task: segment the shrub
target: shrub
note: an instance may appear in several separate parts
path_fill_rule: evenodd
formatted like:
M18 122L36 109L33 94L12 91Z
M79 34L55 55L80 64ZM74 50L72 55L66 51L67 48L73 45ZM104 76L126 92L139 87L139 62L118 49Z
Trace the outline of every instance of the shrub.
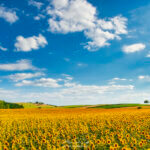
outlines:
M149 103L149 101L147 100L145 100L144 103Z
M142 107L140 106L138 106L137 109L142 109Z

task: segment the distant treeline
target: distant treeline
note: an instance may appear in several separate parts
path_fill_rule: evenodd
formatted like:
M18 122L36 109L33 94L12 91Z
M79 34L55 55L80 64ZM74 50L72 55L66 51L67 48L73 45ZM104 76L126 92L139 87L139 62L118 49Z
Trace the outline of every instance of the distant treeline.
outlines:
M0 109L11 109L24 108L23 106L15 103L9 103L2 100L0 100Z

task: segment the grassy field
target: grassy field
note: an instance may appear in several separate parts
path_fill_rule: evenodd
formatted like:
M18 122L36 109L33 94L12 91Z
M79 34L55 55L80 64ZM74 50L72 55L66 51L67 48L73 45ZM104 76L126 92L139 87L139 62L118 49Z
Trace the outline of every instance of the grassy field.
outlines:
M69 108L67 109L71 108L69 109L74 108L88 108L86 109L90 108L94 108L107 109L120 108L124 108L128 107L132 108L133 106L133 108L142 107L140 108L145 107L150 108L150 105L148 104L107 104L103 105L72 105L62 106L58 106L56 107L59 108ZM52 105L41 104L29 103L17 103L24 106L23 107L26 109L27 108L55 108L56 106Z
M27 108L54 108L56 106L52 105L42 104L28 103L22 103L24 102L20 103L17 103L21 105L26 109Z
M134 107L139 107L148 106L146 107L150 106L150 105L146 104L104 104L106 105L102 104L104 105L75 105L61 106L57 108L96 108L107 109L118 108L122 108L131 107L129 108Z
M106 109L119 108L132 107L136 107L149 106L145 104L109 104L107 105L99 105L91 107L88 108L101 108Z
M59 106L62 108L79 108L91 106L92 105L69 105L65 106Z
M134 104L136 103L132 104L105 104L89 105L74 105L58 106L45 104L41 102L40 104L40 102L38 103L27 102L13 103L9 103L4 101L0 101L0 107L1 109L16 108L22 108L26 109L31 108L54 108L56 107L61 109L64 108L72 109L73 108L87 108L85 109L92 108L106 109L121 108L128 108L126 107L133 108L144 108L149 109L150 107L150 105L148 104Z

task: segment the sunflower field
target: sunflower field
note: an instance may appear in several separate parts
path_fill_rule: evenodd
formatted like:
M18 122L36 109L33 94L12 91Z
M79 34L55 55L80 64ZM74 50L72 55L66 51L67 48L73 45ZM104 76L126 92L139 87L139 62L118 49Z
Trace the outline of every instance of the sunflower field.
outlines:
M131 109L127 108L121 109L89 109L83 108L69 109L53 108L51 109L6 109L8 110L2 109L0 111L0 150L148 150L150 147L150 109Z

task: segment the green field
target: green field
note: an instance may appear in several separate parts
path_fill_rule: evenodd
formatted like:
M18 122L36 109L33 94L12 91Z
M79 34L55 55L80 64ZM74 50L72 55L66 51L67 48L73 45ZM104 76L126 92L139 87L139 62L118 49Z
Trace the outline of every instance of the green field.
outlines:
M139 108L149 109L150 107L150 105L148 104L134 104L136 103L128 104L105 104L89 105L74 105L58 106L45 104L41 102L25 102L15 103L11 103L0 100L0 109L9 109L22 108L26 109L31 108L57 108L55 107L60 108L69 108L67 109L76 108L83 108L88 109L92 108L105 109L122 108L128 108L126 107L133 108L137 108L141 109Z
M53 105L41 104L29 103L31 102L28 103L23 102L19 103L16 103L22 105L25 109L28 108L52 108L57 107Z
M95 105L74 105L60 106L57 108L95 108L108 109L119 108L134 107L135 107L150 106L150 105L146 104L99 104Z
M96 105L98 106L88 107L91 108L101 108L106 109L119 108L132 107L137 107L148 106L150 105L142 104L109 104L107 105Z
M79 108L91 106L92 105L68 105L66 106L60 106L58 107L65 108Z

